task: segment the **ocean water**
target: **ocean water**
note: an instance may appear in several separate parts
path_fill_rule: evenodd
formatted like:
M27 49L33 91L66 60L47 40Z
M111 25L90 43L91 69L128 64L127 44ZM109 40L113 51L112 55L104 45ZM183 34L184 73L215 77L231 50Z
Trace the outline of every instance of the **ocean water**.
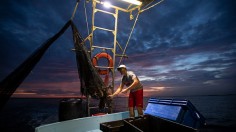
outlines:
M14 132L18 131L27 132L34 132L35 127L45 124L56 122L58 121L58 112L59 104L61 99L48 99L26 98L12 98L0 112L0 132ZM226 95L224 96L200 96L178 97L157 97L160 98L169 98L188 99L206 119L207 129L202 130L205 132L236 132L236 95ZM119 112L127 110L127 102L128 102L127 98L114 98L114 112ZM149 98L144 98L144 108L146 107L148 102ZM93 102L96 104L96 101Z

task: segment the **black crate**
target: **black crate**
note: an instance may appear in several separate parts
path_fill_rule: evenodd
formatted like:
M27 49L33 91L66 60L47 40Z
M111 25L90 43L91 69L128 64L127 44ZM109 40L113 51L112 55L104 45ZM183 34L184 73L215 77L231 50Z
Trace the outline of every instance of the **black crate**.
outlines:
M149 121L149 116L142 116L144 117L140 117L130 118L124 119L124 129L130 132L141 132L143 131L148 132L150 131L149 124L150 126Z
M108 122L100 123L100 130L102 130L104 132L122 132L123 130L124 125L124 121L122 120L116 120L118 121L114 121Z
M130 118L124 119L124 125L123 129L130 132L148 132L152 131L159 132L166 132L176 130L174 131L187 132L196 132L197 130L193 128L177 123L172 121L161 118L155 117L150 115L146 115L142 117L133 118L135 119Z

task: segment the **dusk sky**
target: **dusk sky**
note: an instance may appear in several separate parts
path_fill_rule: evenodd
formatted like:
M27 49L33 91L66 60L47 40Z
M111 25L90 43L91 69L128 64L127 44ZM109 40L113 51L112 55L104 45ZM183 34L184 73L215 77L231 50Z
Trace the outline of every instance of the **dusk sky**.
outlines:
M211 95L236 94L236 7L236 0L165 0L164 2L140 14L139 19L137 23L126 52L129 58L124 60L124 64L138 76L144 86L144 95L149 97L164 96L178 96ZM0 80L2 80L9 74L49 38L59 31L70 18L77 0L0 0ZM70 49L73 49L73 41L71 27L59 39L54 42L34 69L14 93L13 97L50 97L73 96L80 96L80 84L76 64L75 53ZM129 14L122 13L120 12L118 28L117 39L122 46L125 46L130 31L134 20L129 21ZM81 0L73 21L84 38L88 36L86 24L84 5L84 0ZM109 33L98 32L95 39L104 46L112 40ZM97 25L112 27L112 19L108 16L101 16L96 17ZM91 24L91 2L86 5L89 27ZM115 85L117 89L121 75L116 71Z

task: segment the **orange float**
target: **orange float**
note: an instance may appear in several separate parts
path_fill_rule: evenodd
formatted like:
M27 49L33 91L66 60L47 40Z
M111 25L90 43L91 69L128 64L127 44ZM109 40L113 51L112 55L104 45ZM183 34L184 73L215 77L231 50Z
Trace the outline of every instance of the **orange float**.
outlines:
M105 52L102 52L97 54L93 57L92 62L95 67L98 65L98 60L101 58L106 58L108 61L108 67L113 67L113 62L112 58L109 54ZM99 68L98 69L98 73L101 75L105 75L109 73L109 70L105 69L103 70Z

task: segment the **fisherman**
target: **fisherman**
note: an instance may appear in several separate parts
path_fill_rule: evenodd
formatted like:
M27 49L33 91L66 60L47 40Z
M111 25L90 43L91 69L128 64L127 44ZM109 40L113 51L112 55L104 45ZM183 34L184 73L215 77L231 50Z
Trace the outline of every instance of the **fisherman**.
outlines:
M132 71L127 71L127 69L125 65L120 65L117 69L121 74L122 76L123 74L122 80L120 85L117 89L116 92L111 95L108 96L111 98L112 98L120 93L127 93L129 90L129 95L128 104L130 117L135 117L134 109L135 105L138 112L138 116L143 116L143 87L138 78ZM123 89L126 84L127 88L125 89Z

